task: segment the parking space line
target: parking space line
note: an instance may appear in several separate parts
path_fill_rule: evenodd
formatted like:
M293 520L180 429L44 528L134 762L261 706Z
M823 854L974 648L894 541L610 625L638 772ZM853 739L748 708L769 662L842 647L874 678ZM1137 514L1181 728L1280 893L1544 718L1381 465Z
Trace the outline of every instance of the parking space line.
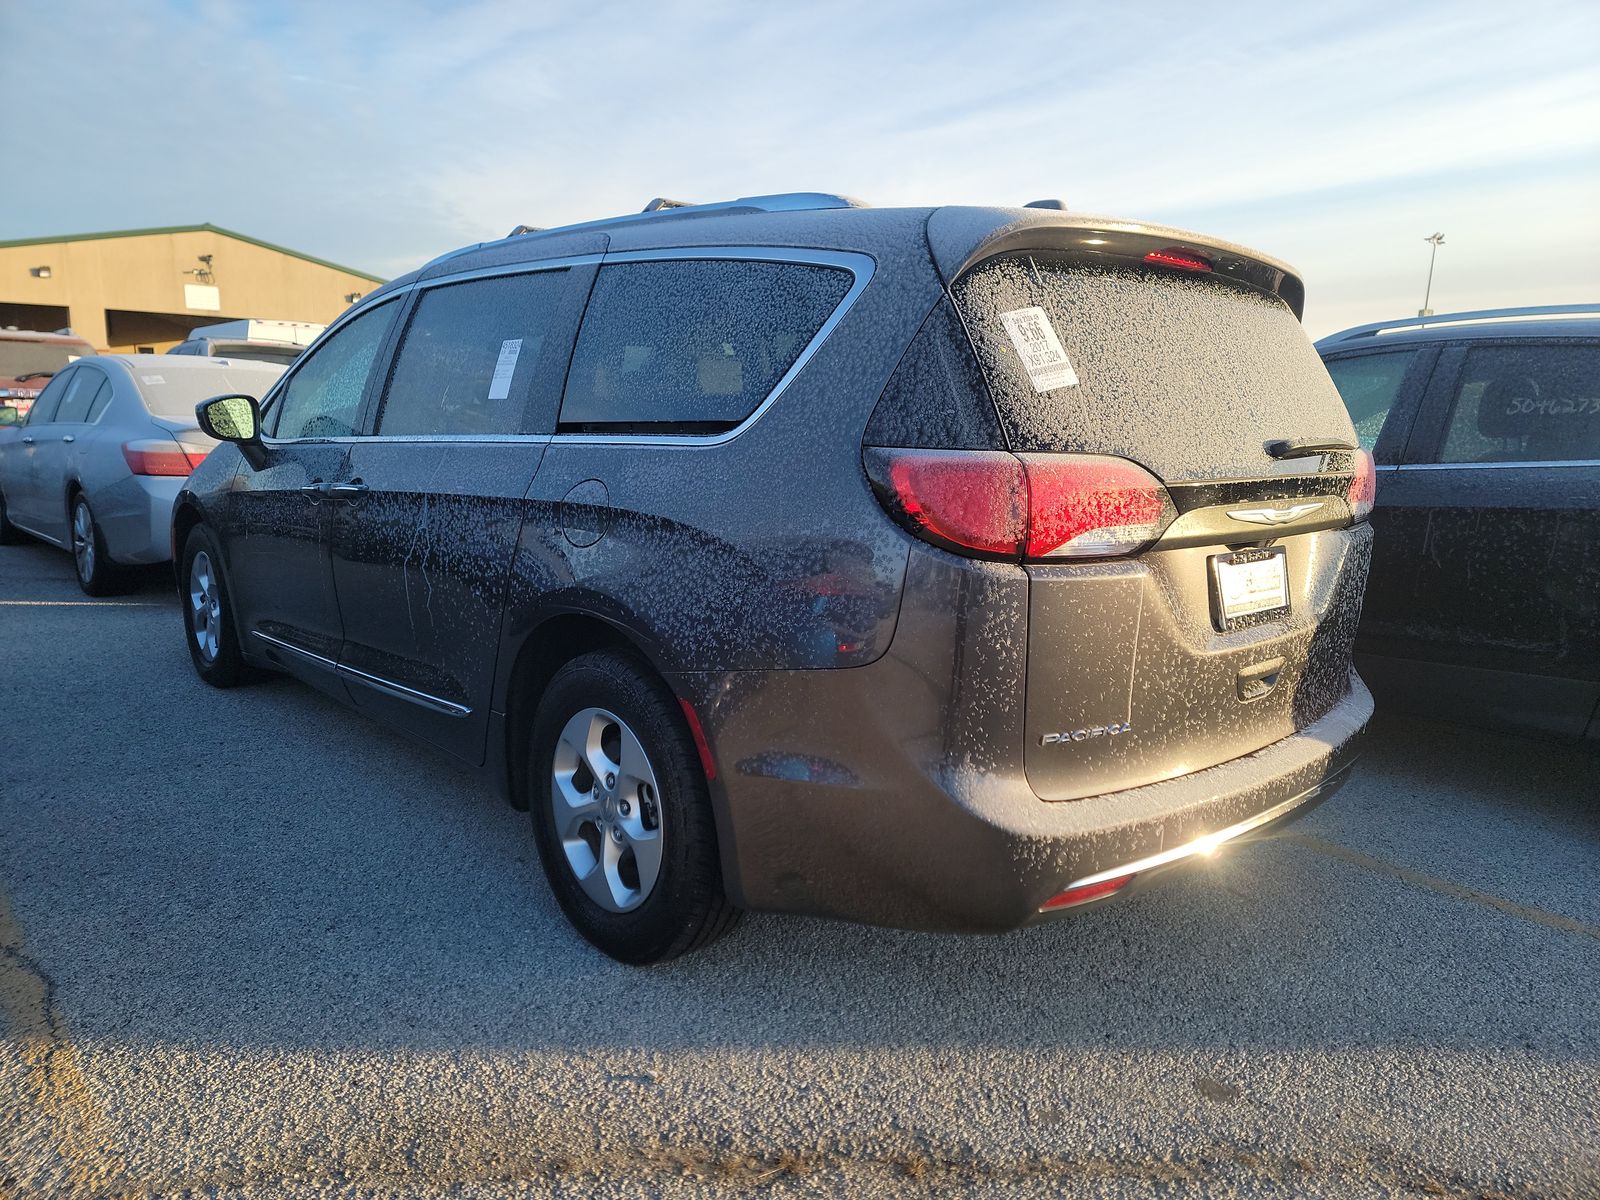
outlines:
M1381 859L1375 858L1304 833L1292 832L1283 835L1283 839L1322 854L1446 896L1475 903L1564 932L1577 934L1600 940L1600 928L1565 916L1515 902Z
M0 600L0 606L34 606L47 607L80 606L103 607L111 606L134 607L166 607L162 603L156 602L101 600L35 601L31 600Z

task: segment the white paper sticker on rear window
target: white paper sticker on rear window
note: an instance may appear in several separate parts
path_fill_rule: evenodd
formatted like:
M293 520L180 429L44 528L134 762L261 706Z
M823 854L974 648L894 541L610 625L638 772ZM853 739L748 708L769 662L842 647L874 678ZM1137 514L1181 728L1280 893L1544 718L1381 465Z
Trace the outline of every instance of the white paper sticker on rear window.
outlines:
M522 339L503 340L486 399L493 400L502 400L508 398L513 377L522 346Z
M164 376L159 375L141 375L140 377L142 382L149 385L165 384Z
M1001 313L1000 318L1025 367L1036 392L1041 392L1078 385L1079 379L1045 311L1038 306Z

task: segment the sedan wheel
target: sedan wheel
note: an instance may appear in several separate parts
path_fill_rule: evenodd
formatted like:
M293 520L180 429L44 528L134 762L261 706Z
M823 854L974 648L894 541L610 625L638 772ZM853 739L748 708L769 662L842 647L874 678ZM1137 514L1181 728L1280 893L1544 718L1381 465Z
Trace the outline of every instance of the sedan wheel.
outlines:
M111 559L86 497L80 493L73 501L70 519L70 540L78 582L85 593L92 596L106 596L121 590L124 574Z
M86 584L93 579L96 563L95 542L92 516L86 501L80 497L75 503L71 528L72 546L80 581Z

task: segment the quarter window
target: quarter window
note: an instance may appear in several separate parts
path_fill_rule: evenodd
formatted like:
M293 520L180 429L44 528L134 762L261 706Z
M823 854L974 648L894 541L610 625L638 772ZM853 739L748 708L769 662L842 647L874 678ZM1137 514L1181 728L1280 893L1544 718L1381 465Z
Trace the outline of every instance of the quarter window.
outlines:
M113 397L113 388L109 379L104 379L95 394L85 418L85 422L97 422Z
M1376 446L1386 419L1397 400L1407 371L1415 357L1416 349L1347 357L1327 362L1326 366L1346 406L1362 447L1370 451Z
M776 385L846 295L853 281L849 271L816 265L735 260L670 260L614 264L601 267L577 343L560 414L561 428L578 431L709 433L729 429L748 417Z
M273 436L284 439L347 437L357 434L363 394L376 357L387 334L395 309L392 302L387 302L349 321L312 351L287 382L274 405L270 426Z
M388 436L510 434L528 432L529 397L539 388L548 397L546 414L553 406L571 337L552 337L571 274L564 269L438 286L424 291L406 328L385 395L378 432Z
M90 407L99 385L105 382L105 377L97 371L81 368L75 373L62 400L55 419L59 422L70 423L81 423L87 420Z
M1450 463L1517 462L1600 459L1600 345L1545 345L1487 346L1471 349L1465 358L1439 461Z

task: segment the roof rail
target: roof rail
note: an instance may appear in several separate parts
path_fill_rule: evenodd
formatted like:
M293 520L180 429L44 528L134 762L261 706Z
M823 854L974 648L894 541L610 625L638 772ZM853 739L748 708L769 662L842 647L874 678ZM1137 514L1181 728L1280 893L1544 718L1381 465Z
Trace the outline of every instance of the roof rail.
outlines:
M1318 341L1317 346L1338 344L1362 338L1373 337L1388 331L1439 325L1563 316L1580 316L1600 313L1600 304L1565 304L1558 305L1504 308L1442 314L1378 322L1351 328L1328 336Z
M572 232L651 220L669 216L711 214L718 212L778 212L871 207L864 202L844 195L815 192L798 192L746 197L727 201L695 204L656 197L641 212L553 227L537 227L519 223L506 238ZM490 243L477 243L443 253L425 264L418 270L425 270L439 263L476 250Z

